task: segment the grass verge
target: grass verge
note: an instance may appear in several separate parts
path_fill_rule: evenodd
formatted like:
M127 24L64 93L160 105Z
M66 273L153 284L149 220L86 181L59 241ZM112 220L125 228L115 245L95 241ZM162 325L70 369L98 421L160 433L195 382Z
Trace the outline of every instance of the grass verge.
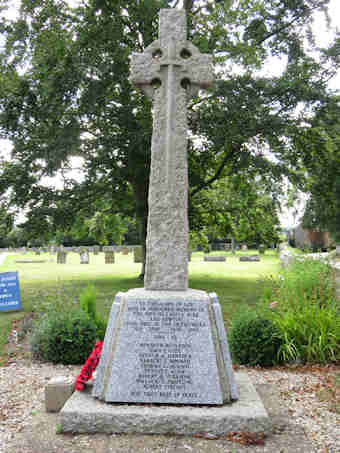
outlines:
M104 254L90 255L90 265L80 264L79 254L69 252L66 265L56 264L56 255L42 254L37 257L32 254L7 256L4 262L0 267L0 272L18 271L21 296L22 311L18 312L0 312L0 357L2 356L5 344L13 321L17 320L34 311L44 310L44 305L71 298L78 300L80 292L91 283L97 288L97 307L98 313L107 318L115 295L119 290L124 292L129 289L144 286L138 278L142 265L133 262L133 255L115 254L115 264L104 264ZM227 252L213 253L226 256L226 262L203 262L203 252L193 253L189 268L189 286L194 289L200 289L209 292L216 292L220 301L225 322L228 327L237 308L243 304L251 306L255 304L262 293L262 282L264 277L270 275L276 275L279 269L279 259L275 252L269 251L261 256L261 262L239 262L239 256L253 254L257 252L238 252L235 256ZM18 262L27 260L26 264Z

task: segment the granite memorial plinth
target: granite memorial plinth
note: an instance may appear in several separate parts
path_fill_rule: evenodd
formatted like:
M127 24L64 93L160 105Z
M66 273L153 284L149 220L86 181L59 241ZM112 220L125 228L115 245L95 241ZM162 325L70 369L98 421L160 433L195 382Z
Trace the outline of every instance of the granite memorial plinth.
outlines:
M97 376L92 395L106 402L125 402L220 405L237 399L237 392L219 303L215 294L209 295L203 291L191 290L181 292L147 291L143 289L136 289L123 293L118 293L112 308L101 358L97 371Z
M75 392L62 409L59 428L62 432L79 433L99 433L152 434L199 435L203 437L212 438L223 436L237 432L260 433L266 435L271 432L271 424L266 410L254 386L245 372L236 372L236 381L240 396L238 400L232 404L217 406L212 406L152 404L107 404L91 396L90 384L84 392Z

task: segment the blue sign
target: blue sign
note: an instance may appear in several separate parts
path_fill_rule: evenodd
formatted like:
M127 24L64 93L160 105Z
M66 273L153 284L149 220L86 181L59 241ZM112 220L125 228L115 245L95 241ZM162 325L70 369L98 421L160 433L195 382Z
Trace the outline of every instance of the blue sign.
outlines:
M18 276L18 272L7 272L5 273L0 273L0 311L16 310L21 309L20 296L19 283Z

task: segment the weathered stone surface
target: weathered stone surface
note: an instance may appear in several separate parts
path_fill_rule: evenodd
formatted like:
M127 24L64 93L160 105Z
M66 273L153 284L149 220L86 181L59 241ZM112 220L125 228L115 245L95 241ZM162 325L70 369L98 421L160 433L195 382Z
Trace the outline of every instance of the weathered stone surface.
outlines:
M188 184L187 167L187 99L200 88L208 87L214 79L210 55L201 55L197 48L186 40L186 19L184 10L166 9L160 11L159 33L160 37L149 46L143 54L132 54L130 81L153 99L153 130L151 156L151 167L149 193L149 209L146 246L147 250L144 284L146 290L172 290L185 291L188 287L188 238L187 193ZM161 85L156 89L154 81Z
M57 263L60 264L65 264L66 262L67 253L63 251L60 251L60 249L57 253Z
M118 252L121 250L117 250L118 248L119 247L111 246L103 246L102 249L103 252L110 252L110 251L114 252Z
M215 315L217 334L221 348L226 375L228 376L228 380L230 388L230 392L231 400L235 401L239 398L239 394L236 383L235 378L234 372L232 366L232 362L229 347L227 340L226 334L221 307L218 300L216 293L210 293L209 295Z
M202 54L190 43L186 41L186 12L172 9L160 11L160 38L149 46L142 55L133 54L131 68L131 81L153 99L154 126L152 139L147 248L146 260L145 289L136 289L116 294L111 313L91 398L85 401L79 393L70 399L62 413L62 427L63 431L88 432L127 432L193 434L204 431L220 436L231 431L267 431L270 425L267 415L261 403L257 405L258 397L253 398L251 384L242 392L243 404L233 403L239 396L234 375L221 311L216 294L208 294L203 291L188 290L187 155L187 129L186 102L198 89L207 87L213 80L211 57ZM72 406L74 400L78 404L78 408Z
M226 337L222 318L221 311L213 307L218 303L216 294L212 299L204 291L190 290L184 292L172 291L147 291L143 289L135 289L127 292L118 294L113 304L101 358L97 371L97 377L92 395L107 402L133 402L187 404L222 404L236 397L235 392L231 396L230 383L232 372L230 357L226 352Z
M112 251L105 251L105 264L111 264L115 263L115 253Z
M251 255L249 256L241 256L239 259L239 261L244 262L258 262L260 261L260 257L257 255Z
M196 407L198 406L146 405L132 405L106 404L91 397L88 392L75 392L65 405L60 414L61 428L62 432L89 433L101 432L106 433L140 433L192 435L200 433L215 436L224 436L232 432L259 432L267 434L271 431L271 421L255 389L246 373L238 372L235 377L240 396L239 400L230 405Z
M66 401L70 398L74 390L74 379L69 377L61 376L51 378L45 387L45 407L47 412L59 412L64 405Z
M282 264L283 267L286 268L288 267L294 262L295 258L293 254L292 254L287 250L283 250L280 254L280 260Z
M226 257L224 256L204 256L204 261L211 262L224 262L226 261Z
M85 251L81 251L80 254L80 264L89 264L89 253L86 249Z

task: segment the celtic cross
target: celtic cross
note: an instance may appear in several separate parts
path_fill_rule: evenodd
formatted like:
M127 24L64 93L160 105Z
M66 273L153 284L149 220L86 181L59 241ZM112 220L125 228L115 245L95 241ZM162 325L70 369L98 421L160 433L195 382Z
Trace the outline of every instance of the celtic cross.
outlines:
M186 23L186 15L184 10L170 9L161 9L159 21L159 39L155 41L141 54L134 53L132 57L130 81L153 100L153 127L149 192L149 208L146 249L146 264L144 286L146 290L186 291L188 287L188 217L187 211L188 183L187 158L187 101L201 89L209 87L213 80L213 69L210 55L201 54L197 48L187 40Z

